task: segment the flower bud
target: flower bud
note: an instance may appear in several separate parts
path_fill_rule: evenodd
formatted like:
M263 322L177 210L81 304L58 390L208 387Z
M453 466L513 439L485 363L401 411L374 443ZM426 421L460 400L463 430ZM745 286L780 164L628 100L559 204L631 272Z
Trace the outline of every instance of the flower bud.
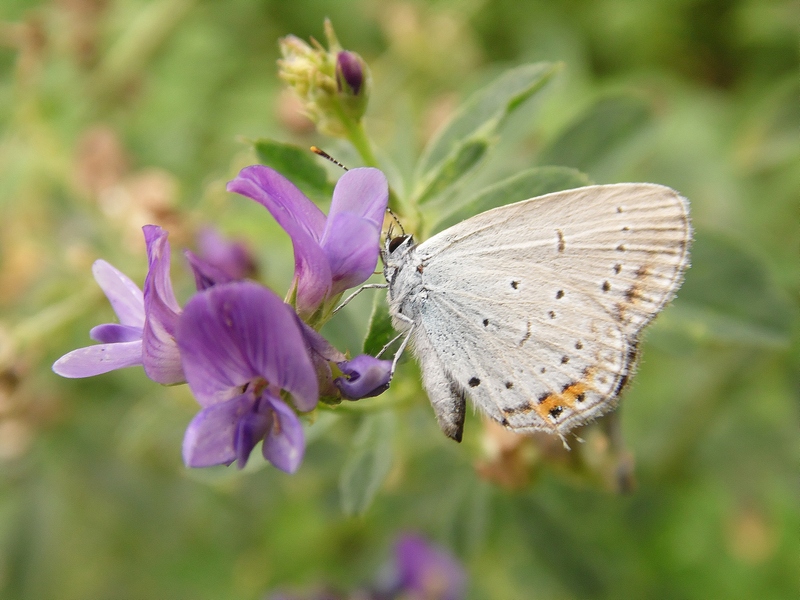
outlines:
M344 93L355 96L358 96L364 82L364 74L360 57L355 53L348 51L340 51L337 56L336 72L338 89L339 93Z
M342 51L337 54L336 69L336 75L337 87L341 103L348 115L357 121L361 118L366 110L370 87L369 72L366 64L358 54L350 51Z
M279 61L279 76L297 93L303 105L303 112L314 122L321 133L342 137L360 120L366 109L370 84L369 72L365 62L356 53L343 50L330 23L326 19L325 32L328 43L328 50L313 39L311 45L292 35L282 38L279 43L282 57Z
M337 378L334 382L344 398L352 400L377 396L381 394L388 389L392 376L392 360L381 360L368 355L360 355L348 361L339 362L338 365L345 376Z

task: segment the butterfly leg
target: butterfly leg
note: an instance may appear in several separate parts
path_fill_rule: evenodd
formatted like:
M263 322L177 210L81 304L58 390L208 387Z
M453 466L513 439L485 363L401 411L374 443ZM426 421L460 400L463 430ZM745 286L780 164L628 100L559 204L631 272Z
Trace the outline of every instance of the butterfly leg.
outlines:
M415 326L412 326L408 331L400 346L394 356L391 367L390 376L390 380L393 378L399 359L403 353L408 344ZM397 339L396 336L393 341Z
M399 339L405 335L408 335L405 333L400 333L391 340L386 344L384 346L374 357L379 358L385 353L387 349Z
M388 284L367 284L362 286L352 293L343 301L335 308L331 314L335 314L352 300L363 291L369 289L384 289L388 288Z

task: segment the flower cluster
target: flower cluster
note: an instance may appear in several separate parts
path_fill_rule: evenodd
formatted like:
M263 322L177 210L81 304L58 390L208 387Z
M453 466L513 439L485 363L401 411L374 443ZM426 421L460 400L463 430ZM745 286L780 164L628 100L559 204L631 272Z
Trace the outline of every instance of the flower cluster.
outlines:
M229 244L213 233L203 232L200 256L185 252L195 276L197 291L181 308L174 294L170 277L170 248L167 232L154 224L143 227L149 266L143 291L126 276L104 260L95 261L93 275L112 305L120 322L95 326L89 336L100 344L71 351L53 364L53 371L65 377L88 377L131 366L143 366L148 378L165 385L187 383L202 409L187 427L183 445L184 462L192 468L235 463L242 469L259 441L265 458L278 468L291 474L300 466L306 444L299 414L314 410L321 395L352 400L381 394L389 385L391 362L364 355L349 359L317 333L346 289L360 285L373 273L378 260L380 232L388 200L388 186L385 176L375 168L352 169L341 178L334 190L330 212L327 217L286 178L266 166L245 167L227 188L262 203L290 236L294 247L295 273L287 304L268 288L246 278L254 272L253 262L242 245ZM332 365L343 374L335 379Z
M330 21L325 21L325 32L329 47L328 51L313 39L312 46L292 34L279 41L282 58L279 62L279 75L299 96L305 113L317 126L321 133L341 137L348 137L348 132L359 123L367 108L371 83L370 73L365 61L356 53L341 48Z

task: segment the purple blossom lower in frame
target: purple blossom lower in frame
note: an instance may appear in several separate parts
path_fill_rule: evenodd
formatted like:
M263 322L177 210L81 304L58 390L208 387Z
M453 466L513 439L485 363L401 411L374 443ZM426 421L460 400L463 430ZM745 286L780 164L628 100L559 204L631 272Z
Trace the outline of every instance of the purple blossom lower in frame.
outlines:
M188 427L184 440L184 460L188 466L201 467L237 462L242 468L255 445L263 439L262 453L273 465L287 472L294 472L301 462L305 444L302 426L297 416L284 400L284 394L288 394L299 411L311 411L316 405L319 391L316 374L293 310L269 290L255 283L246 281L219 284L195 295L187 304L179 323L177 337L187 381L196 399L203 408Z
M388 201L388 183L382 172L373 168L352 169L343 175L335 187L330 212L327 217L291 182L276 171L262 165L254 165L243 169L235 179L228 184L228 190L248 197L264 205L292 239L295 257L295 272L293 285L296 293L296 306L299 314L306 317L315 311L322 303L347 289L362 284L373 272L378 261L380 232Z
M393 564L381 572L375 583L347 592L324 586L318 586L307 592L276 592L267 596L267 600L464 600L466 593L466 572L456 559L444 549L438 547L417 535L403 535L398 540L395 547L395 558Z
M396 582L393 589L404 592L413 598L422 598L440 600L463 600L466 590L466 574L463 568L451 554L429 542L420 536L412 534L405 534L398 539L395 549Z

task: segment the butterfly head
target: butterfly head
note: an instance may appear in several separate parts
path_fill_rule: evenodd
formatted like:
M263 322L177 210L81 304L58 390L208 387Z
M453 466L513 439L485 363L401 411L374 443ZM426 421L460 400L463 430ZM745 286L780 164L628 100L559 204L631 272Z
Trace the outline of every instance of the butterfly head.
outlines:
M381 258L384 265L384 274L388 282L391 281L395 272L404 264L408 261L408 255L415 246L413 236L409 234L404 234L392 237L390 233L386 238L384 243L384 247L381 253Z

